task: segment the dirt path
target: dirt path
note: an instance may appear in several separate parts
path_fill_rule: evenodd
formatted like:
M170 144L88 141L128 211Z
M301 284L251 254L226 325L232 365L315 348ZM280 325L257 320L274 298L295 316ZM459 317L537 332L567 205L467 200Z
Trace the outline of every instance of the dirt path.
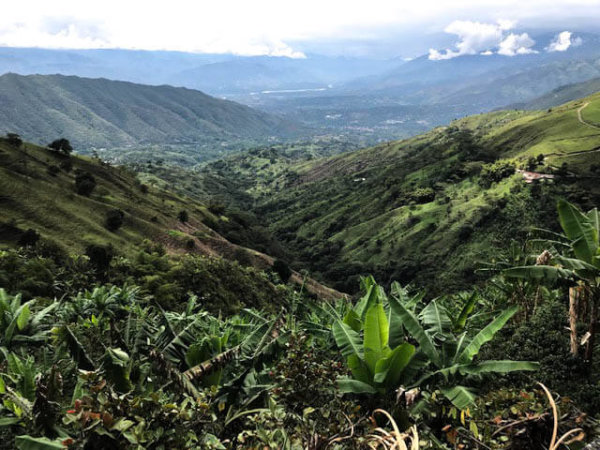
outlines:
M589 123L583 120L582 115L582 110L588 106L589 102L584 103L581 107L577 109L577 113L579 122L589 127L596 129L600 129L600 126Z

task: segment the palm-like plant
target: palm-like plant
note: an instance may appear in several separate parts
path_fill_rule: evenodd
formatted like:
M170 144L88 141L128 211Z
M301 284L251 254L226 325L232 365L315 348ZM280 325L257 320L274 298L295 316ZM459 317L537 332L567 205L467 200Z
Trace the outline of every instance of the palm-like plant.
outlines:
M377 285L370 276L362 281L366 292L355 308L349 311L344 318L336 318L333 327L333 334L352 373L352 378L344 378L339 381L340 389L347 393L384 393L402 386L410 388L439 389L457 407L463 409L473 402L475 395L460 383L467 378L487 373L505 373L519 370L534 370L538 367L537 363L514 361L477 361L476 358L482 346L492 340L494 336L517 311L516 306L505 310L484 327L471 329L470 322L477 297L472 294L457 317L452 319L446 308L437 300L432 301L419 311L417 305L422 295L409 298L397 284L393 284L391 296L387 297L382 287ZM409 339L418 345L408 344Z
M567 281L571 283L569 295L570 309L571 341L571 350L575 355L578 351L577 318L578 303L583 302L587 303L589 314L589 326L586 338L587 345L584 359L591 360L594 344L595 335L597 331L598 311L600 300L600 216L597 207L585 214L572 204L560 199L558 203L559 221L565 235L557 235L553 232L553 239L546 241L548 249L538 259L535 265L518 266L507 269L502 273L507 277L512 278L534 280L545 282Z
M8 295L5 290L0 288L0 351L6 358L10 350L20 343L33 342L41 342L45 340L47 331L44 326L43 322L46 317L58 304L57 302L51 303L48 307L36 312L31 312L36 302L36 299L23 303L20 294L12 296Z

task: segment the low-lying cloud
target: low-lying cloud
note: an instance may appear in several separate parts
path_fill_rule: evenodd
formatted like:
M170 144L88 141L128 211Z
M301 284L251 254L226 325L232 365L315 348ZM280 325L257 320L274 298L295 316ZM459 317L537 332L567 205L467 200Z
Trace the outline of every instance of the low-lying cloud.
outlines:
M508 32L515 27L516 22L507 20L499 20L495 23L486 23L471 21L455 21L446 27L444 31L458 36L459 40L455 45L456 49L448 49L441 51L430 49L429 54L429 60L442 60L454 58L459 56L480 54L489 55L496 53L507 56L536 53L533 47L536 43L527 33L517 34Z
M582 44L582 39L579 37L573 37L571 31L563 31L554 37L554 38L546 49L549 52L562 52L568 50L572 46L577 46Z

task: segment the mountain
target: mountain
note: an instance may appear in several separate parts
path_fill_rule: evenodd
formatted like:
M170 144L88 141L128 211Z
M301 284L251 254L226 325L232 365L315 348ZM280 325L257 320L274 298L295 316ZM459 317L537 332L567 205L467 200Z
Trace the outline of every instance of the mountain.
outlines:
M532 226L552 228L556 198L564 197L589 209L600 202L600 93L553 109L549 112L501 111L464 118L411 139L388 143L323 159L302 160L290 163L289 155L272 151L242 158L238 156L206 164L206 176L237 181L239 190L251 197L244 207L253 209L295 258L295 268L303 267L340 289L351 291L359 274L372 273L383 282L394 280L428 287L434 294L465 288L478 280L473 274L480 261L490 261L502 253L512 239L524 239ZM516 173L516 169L551 175L552 179L529 184L529 179L544 176ZM220 189L212 195L224 194Z
M58 75L40 75L22 76L14 74L0 76L0 132L17 132L32 141L43 144L56 137L63 136L69 138L77 148L138 146L146 144L200 144L209 142L217 145L222 142L245 139L265 139L294 136L301 130L295 125L273 116L230 101L215 98L198 91L168 86L152 86L102 79L92 79Z
M573 100L593 94L600 91L600 78L595 78L590 80L578 83L570 84L565 85L553 90L546 94L527 102L511 105L511 108L517 109L534 110L538 110L550 108Z
M89 245L112 246L118 255L133 256L147 243L160 244L172 255L191 253L233 262L238 260L260 271L269 270L274 262L274 258L261 252L232 243L208 225L217 222L219 217L226 219L222 212L216 213L204 204L190 198L180 196L165 188L141 184L133 173L124 168L111 166L96 159L82 156L67 156L27 143L15 147L6 139L0 137L0 206L2 210L0 221L0 246L15 246L27 230L35 230L48 245L49 251L56 247L71 254L82 254ZM304 284L309 291L322 298L338 298L341 294L295 272L290 279L296 283ZM83 174L91 174L95 186L89 195L77 194L77 178ZM122 224L112 231L107 225L109 214L120 211ZM265 277L257 274L255 282L261 284L265 292L272 292ZM223 263L232 271L240 272L239 266ZM236 218L231 215L229 222L237 225ZM185 221L181 221L181 211L186 211Z
M152 51L109 49L77 50L64 50L0 47L0 74L12 72L24 75L35 74L58 74L97 78L99 77L145 84L159 85L164 84L199 89L213 95L249 94L254 91L317 88L322 88L348 81L357 77L379 74L396 66L398 61L363 57L359 58L315 55L310 54L303 58L296 58L265 56L241 56L229 54L203 54L167 51Z

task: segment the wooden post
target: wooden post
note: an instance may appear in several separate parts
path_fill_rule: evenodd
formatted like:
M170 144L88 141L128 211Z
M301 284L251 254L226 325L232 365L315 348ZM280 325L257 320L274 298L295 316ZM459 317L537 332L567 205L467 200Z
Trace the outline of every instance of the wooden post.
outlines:
M579 294L578 287L569 287L569 312L570 334L570 350L571 354L576 356L578 352L577 324L577 318Z
M589 364L592 361L595 339L598 317L598 306L593 292L588 291L589 296L588 301L589 314L590 316L588 333L589 331L589 336L588 340L586 344L585 355L585 359Z

